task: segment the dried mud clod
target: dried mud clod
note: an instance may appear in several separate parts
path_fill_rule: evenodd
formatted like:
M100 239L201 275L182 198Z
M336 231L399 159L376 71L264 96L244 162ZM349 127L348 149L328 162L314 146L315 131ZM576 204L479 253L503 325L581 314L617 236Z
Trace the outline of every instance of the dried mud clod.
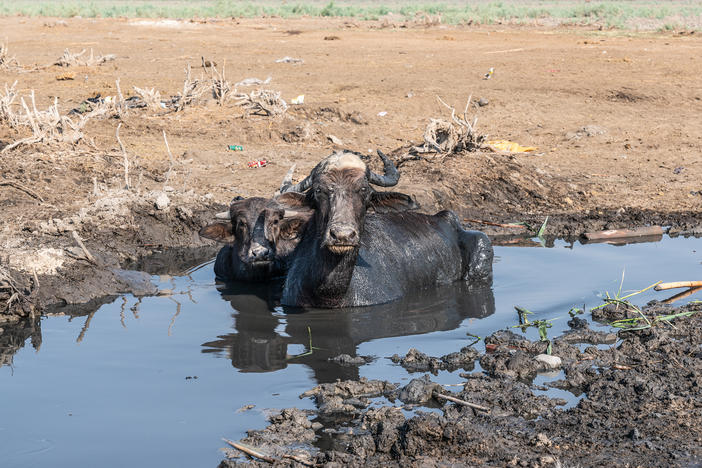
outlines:
M300 398L314 397L321 414L340 414L344 413L349 414L357 413L360 409L367 407L369 404L368 398L385 395L395 390L395 386L389 382L376 380L368 380L363 378L358 381L343 381L327 384L322 384L300 395Z
M468 346L463 348L458 352L448 354L438 358L429 356L413 348L409 350L404 357L393 355L390 359L395 363L399 364L409 372L430 372L435 375L441 370L445 370L454 371L458 369L469 371L474 368L474 362L480 354L473 348Z

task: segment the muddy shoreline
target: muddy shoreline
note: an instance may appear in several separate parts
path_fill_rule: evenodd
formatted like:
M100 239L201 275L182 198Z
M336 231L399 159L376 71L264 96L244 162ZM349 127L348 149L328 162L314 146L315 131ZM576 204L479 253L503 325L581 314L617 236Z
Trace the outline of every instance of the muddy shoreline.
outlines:
M489 351L482 354L469 347L436 359L412 349L405 357L393 356L393 360L413 374L413 380L404 386L383 381L346 381L320 385L299 396L316 400L316 410L306 411L289 408L271 416L268 428L252 431L240 442L255 455L247 459L243 452L229 447L220 468L243 466L515 466L535 467L574 466L696 466L702 461L702 400L702 303L675 308L654 302L642 310L648 317L687 312L690 316L637 331L620 331L616 334L590 329L588 321L577 317L568 322L572 329L554 340L552 355L559 357L555 363L544 359L545 342L533 342L511 331L501 330L484 339ZM449 368L461 383L449 388L431 382L431 372ZM564 410L565 400L534 393L549 388L567 389L579 402ZM632 312L609 305L608 318L625 318ZM554 376L545 386L532 383L538 372ZM456 398L455 404L440 395ZM483 371L473 371L477 362Z

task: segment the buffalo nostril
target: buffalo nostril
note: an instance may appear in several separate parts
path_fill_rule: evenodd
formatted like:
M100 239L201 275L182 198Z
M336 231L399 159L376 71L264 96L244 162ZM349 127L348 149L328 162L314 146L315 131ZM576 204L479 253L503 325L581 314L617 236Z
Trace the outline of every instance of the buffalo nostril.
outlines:
M269 258L270 256L270 249L269 249L265 247L256 247L251 250L252 256L254 260L265 260Z
M330 228L329 234L331 239L336 242L343 243L350 243L355 242L357 237L357 233L355 229L348 227L334 227Z

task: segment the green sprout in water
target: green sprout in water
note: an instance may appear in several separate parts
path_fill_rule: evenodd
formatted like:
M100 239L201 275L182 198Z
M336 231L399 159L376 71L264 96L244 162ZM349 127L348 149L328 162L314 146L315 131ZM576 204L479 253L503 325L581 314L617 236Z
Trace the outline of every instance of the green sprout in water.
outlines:
M309 326L307 328L308 332L309 342L308 351L305 352L297 355L290 356L285 359L290 360L311 355L312 355L314 350L321 350L324 348L319 348L312 345L312 341L311 330Z
M519 316L520 323L519 325L515 325L511 328L520 328L524 334L528 328L531 327L537 328L540 336L540 341L547 342L546 354L552 354L552 343L547 334L547 329L552 327L552 319L548 320L536 320L531 323L528 319L528 315L533 315L533 312L521 307L515 306Z
M466 335L474 338L474 341L469 344L469 346L472 346L482 340L482 337L478 336L469 332Z

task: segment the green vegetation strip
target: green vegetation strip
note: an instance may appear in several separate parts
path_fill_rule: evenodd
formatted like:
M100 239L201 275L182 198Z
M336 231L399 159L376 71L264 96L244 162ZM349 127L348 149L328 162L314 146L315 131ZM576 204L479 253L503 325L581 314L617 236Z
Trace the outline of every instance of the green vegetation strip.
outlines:
M61 17L107 17L174 18L283 17L347 17L365 20L376 20L391 13L405 19L420 18L425 15L440 16L442 22L450 24L469 23L490 24L503 21L519 23L532 23L537 20L551 20L558 24L600 24L610 27L628 27L627 22L637 20L653 20L659 29L671 29L687 25L694 29L699 29L702 19L702 1L685 0L665 2L620 0L593 2L549 1L474 1L469 3L452 0L445 2L404 2L391 0L381 3L366 1L342 1L318 2L311 0L304 2L263 0L258 2L235 0L94 0L90 1L68 0L43 1L39 0L0 0L0 15L15 15Z

